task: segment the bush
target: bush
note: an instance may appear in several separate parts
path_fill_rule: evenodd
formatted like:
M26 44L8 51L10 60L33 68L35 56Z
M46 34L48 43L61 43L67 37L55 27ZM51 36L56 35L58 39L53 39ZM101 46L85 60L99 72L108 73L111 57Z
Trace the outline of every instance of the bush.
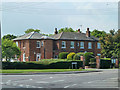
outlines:
M67 55L70 53L66 52L62 52L60 53L59 54L59 59L67 59Z
M85 53L78 53L74 55L73 60L80 60L80 57L85 55L83 54Z
M88 52L84 54L85 58L85 64L86 66L90 66L90 64L89 63L91 58L94 58L94 54L92 52Z
M60 62L60 60L52 62L52 60L48 60L51 61L46 63L47 62L39 62L33 61L35 62L31 61L33 62L2 62L2 68L5 69L71 69L72 68L72 64L73 60L68 60L70 61L66 60L66 61L61 60ZM82 61L75 61L74 59L74 62L77 62L77 68L78 68L82 67L83 63Z
M101 69L105 69L110 68L111 64L111 59L109 58L101 58L100 61L100 67Z
M95 58L91 58L89 63L91 67L92 68L96 68L96 59Z
M75 54L73 51L71 54L70 52L67 56L68 61L69 60L73 60L73 58Z

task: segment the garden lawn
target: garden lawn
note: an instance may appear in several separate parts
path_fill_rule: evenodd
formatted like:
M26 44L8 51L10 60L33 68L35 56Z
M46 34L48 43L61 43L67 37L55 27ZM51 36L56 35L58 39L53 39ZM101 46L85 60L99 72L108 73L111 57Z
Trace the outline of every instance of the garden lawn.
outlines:
M8 69L6 70L2 70L2 73L36 73L49 72L62 72L75 71L88 71L92 70L93 72L93 69Z

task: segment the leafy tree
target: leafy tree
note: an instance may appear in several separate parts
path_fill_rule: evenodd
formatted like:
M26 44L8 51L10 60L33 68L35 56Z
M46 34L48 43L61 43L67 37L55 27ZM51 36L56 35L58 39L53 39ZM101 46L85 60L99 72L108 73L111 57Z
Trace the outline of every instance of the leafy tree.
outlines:
M16 55L19 57L21 53L20 50L17 46L12 40L6 39L2 39L2 58L6 58L6 61L10 60L11 58L15 58L15 54Z
M92 36L98 37L97 38L103 37L107 34L106 33L105 31L100 31L95 29L95 31L94 29L91 33Z
M106 34L106 36L100 38L100 40L102 51L101 51L103 55L104 56L110 58L113 56L114 57L120 57L120 31L119 29L116 33L115 30L110 30L110 33Z
M40 32L40 30L38 29L28 29L24 32L27 33L29 33L34 31L35 32L41 33Z
M58 33L65 32L75 32L72 28L64 27L66 28L61 28L58 32Z
M17 36L12 35L8 34L4 36L3 35L3 39L7 39L11 40L16 38Z

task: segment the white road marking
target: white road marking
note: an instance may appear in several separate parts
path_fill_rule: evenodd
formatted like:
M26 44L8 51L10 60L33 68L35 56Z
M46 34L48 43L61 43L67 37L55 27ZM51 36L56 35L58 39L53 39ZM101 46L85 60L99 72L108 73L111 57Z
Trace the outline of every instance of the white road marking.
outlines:
M42 87L36 87L39 88L44 88Z
M28 80L32 80L34 79L30 79Z
M52 78L54 77L49 77Z
M77 85L78 84L72 84L74 85L70 85L63 87L66 88Z
M56 81L52 81L55 82L61 82L65 80L58 80Z
M18 86L23 87L23 85L21 84Z
M39 82L35 82L38 83L48 83L50 82L41 81Z

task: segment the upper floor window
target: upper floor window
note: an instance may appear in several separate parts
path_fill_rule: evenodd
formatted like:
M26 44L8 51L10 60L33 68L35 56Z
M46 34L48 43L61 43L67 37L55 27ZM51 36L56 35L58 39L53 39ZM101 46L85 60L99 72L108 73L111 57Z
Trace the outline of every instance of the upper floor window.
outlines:
M17 48L18 46L18 42L16 42Z
M71 41L71 45L70 48L74 48L74 43L75 42Z
M36 45L37 43L37 48L40 48L40 41L37 41Z
M41 43L41 46L45 45L44 44L43 40Z
M62 41L62 48L66 48L66 42L64 41Z
M97 43L97 48L100 49L101 49L101 44L99 43Z
M84 42L80 42L80 49L84 49Z
M88 49L92 49L92 43L90 42L88 42Z
M79 46L79 42L78 41L77 46Z

